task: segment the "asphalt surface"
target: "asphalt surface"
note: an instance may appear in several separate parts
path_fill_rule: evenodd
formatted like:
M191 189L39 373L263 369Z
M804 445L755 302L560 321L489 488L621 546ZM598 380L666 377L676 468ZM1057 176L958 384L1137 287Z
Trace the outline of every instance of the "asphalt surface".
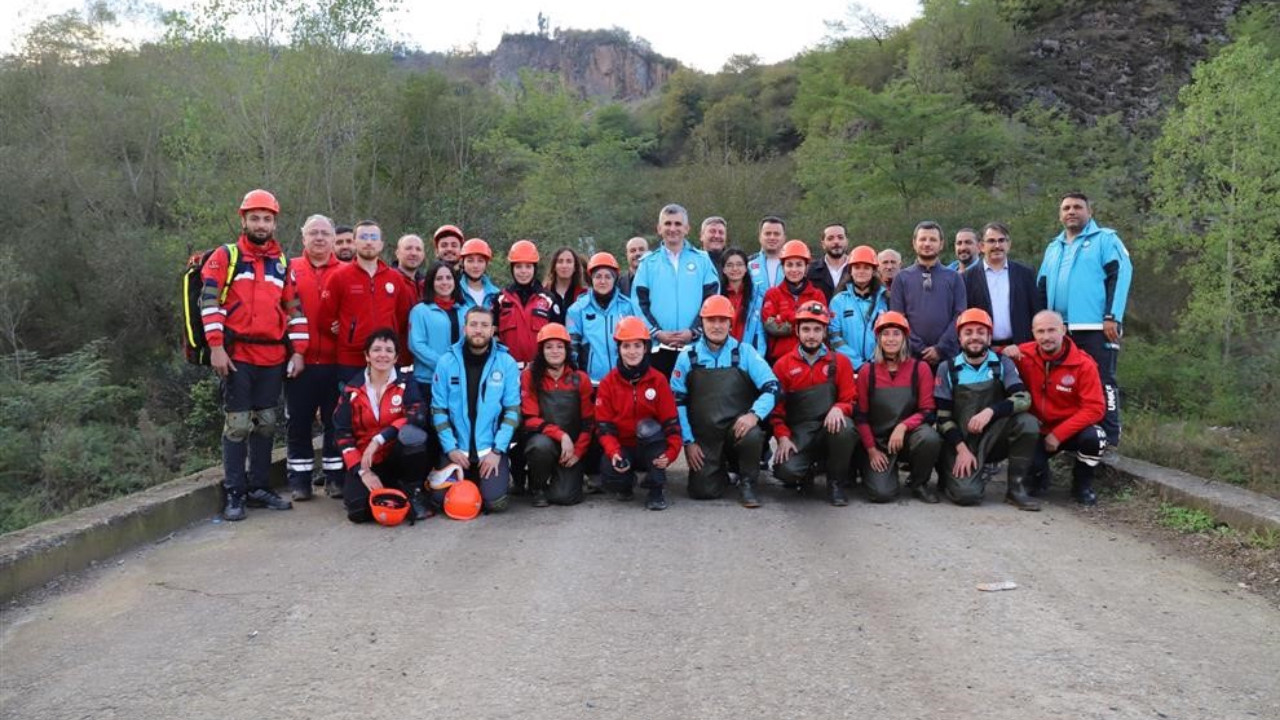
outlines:
M671 509L660 513L597 496L574 508L533 509L522 498L511 512L463 524L438 517L414 527L351 526L335 501L320 497L289 512L253 511L244 523L205 523L69 581L59 591L0 611L0 718L60 718L735 718L1280 718L1280 613L1261 598L1147 542L1093 525L1057 495L1043 513L1020 512L999 502L1003 484L989 486L987 503L977 509L909 502L839 508L771 486L759 510L744 510L731 501L691 502L677 479ZM1010 592L981 592L975 586L1000 580L1018 583Z

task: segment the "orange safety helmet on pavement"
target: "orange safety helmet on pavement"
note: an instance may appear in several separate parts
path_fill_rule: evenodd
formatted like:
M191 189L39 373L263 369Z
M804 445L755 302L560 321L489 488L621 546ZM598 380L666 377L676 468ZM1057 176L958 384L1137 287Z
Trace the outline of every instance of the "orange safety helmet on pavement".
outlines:
M732 320L735 316L734 308L731 302L728 298L721 295L714 295L707 298L704 302L699 314L700 318L712 318L716 317L725 318Z
M604 267L613 269L616 273L620 273L620 267L615 257L611 254L607 252L596 252L590 259L587 266L587 272L589 276L598 268Z
M447 224L439 227L434 233L432 237L434 245L438 246L441 238L448 236L456 237L460 241L464 240L464 235L460 228L454 225Z
M896 327L900 329L905 333L910 334L910 327L907 319L902 313L895 311L886 311L879 316L876 321L874 327L875 334L879 334L881 330L887 327Z
M780 260L784 262L789 259L799 258L808 262L812 260L812 256L806 243L803 240L793 239L784 244L780 254Z
M794 317L796 330L798 334L800 323L806 321L818 322L825 326L829 324L830 320L830 316L826 307L822 303L814 301L801 305L796 311Z
M539 262L540 258L539 252L535 244L529 240L518 240L512 245L508 254L508 261L511 263L531 263L535 264Z
M964 325L977 323L985 326L989 331L993 331L993 323L989 314L980 308L969 308L961 313L958 317L956 323L957 332Z
M464 258L470 255L480 255L484 257L488 260L492 260L492 252L488 244L485 240L478 238L473 238L467 240L462 246L459 256Z
M865 264L873 266L878 266L878 255L874 248L866 245L861 245L854 248L850 256L850 264Z
M651 337L650 332L643 322L639 317L631 316L626 316L619 320L614 333L614 340L618 343L632 341L650 341Z
M565 326L559 323L549 323L539 330L536 337L536 341L538 345L547 340L559 340L567 344L570 343L570 337Z
M402 523L410 510L410 504L407 496L400 490L385 487L373 490L370 494L369 503L371 512L375 521L384 526L392 527Z
M450 486L444 497L443 508L446 515L452 519L464 521L471 520L479 515L483 500L478 486L472 481L463 479Z
M243 199L239 209L239 214L242 216L247 212L251 210L267 210L278 216L280 209L278 202L272 193L262 189L255 189L246 194Z

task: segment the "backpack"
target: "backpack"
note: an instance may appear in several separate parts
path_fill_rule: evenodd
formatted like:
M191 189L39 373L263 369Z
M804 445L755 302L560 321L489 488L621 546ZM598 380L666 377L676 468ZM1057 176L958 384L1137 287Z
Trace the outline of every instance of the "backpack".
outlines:
M210 365L210 351L205 334L202 318L201 298L203 290L202 270L211 255L220 248L215 248L202 253L194 254L189 258L181 279L184 321L183 344L185 357L189 363L205 366ZM226 277L219 298L220 304L225 302L239 258L239 247L233 243L224 246L227 250L229 257Z

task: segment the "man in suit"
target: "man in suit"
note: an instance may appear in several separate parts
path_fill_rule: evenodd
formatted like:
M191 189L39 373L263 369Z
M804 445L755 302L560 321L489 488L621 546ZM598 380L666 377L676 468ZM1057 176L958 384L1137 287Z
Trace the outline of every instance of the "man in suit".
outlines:
M1042 309L1035 283L1036 272L1028 266L1010 259L1008 255L1011 239L1007 226L998 222L992 222L983 227L981 234L982 259L964 272L968 307L982 309L992 317L994 328L992 346L998 350L1008 345L1029 342L1032 338L1031 322L1034 315Z

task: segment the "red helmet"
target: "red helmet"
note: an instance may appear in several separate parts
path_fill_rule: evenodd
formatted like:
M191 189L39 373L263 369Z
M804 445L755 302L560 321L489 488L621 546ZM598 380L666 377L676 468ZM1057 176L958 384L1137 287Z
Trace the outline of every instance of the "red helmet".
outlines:
M985 326L989 331L993 331L993 323L989 314L980 308L969 308L961 313L958 317L956 323L957 332L963 326L969 324L980 324Z
M605 267L613 269L616 273L620 272L620 267L615 257L611 254L607 252L596 252L590 259L587 266L587 272L589 276L598 268Z
M830 316L826 307L821 302L813 301L804 304L797 308L794 317L797 334L798 332L800 323L806 321L811 321L818 322L825 326L829 324L830 320Z
M455 237L461 242L464 238L464 233L456 226L447 224L439 227L433 234L433 244L438 245L440 240L444 237L451 236Z
M539 330L536 337L536 341L539 345L546 340L559 340L567 344L570 342L570 337L565 326L559 323L549 323Z
M714 295L707 298L704 302L700 311L700 318L710 318L715 317L726 318L732 320L735 316L733 305L729 299L721 295Z
M238 213L242 216L247 212L251 210L266 210L278 215L280 211L279 205L273 194L263 189L255 189L246 194L243 199Z
M443 509L446 515L452 519L465 521L473 519L479 515L482 504L482 497L478 486L472 481L463 479L453 484L446 493L443 503Z
M651 337L648 329L639 317L631 316L626 316L619 320L614 333L615 342L642 341L650 341Z
M401 524L409 512L410 504L406 494L399 490L385 487L371 491L369 499L370 509L376 522L382 525L390 527Z
M466 241L462 246L459 256L464 258L469 255L480 255L484 257L488 260L492 260L492 252L489 245L485 240L478 238L473 238Z
M803 240L793 239L784 244L780 254L780 260L784 262L789 259L802 259L808 262L812 260L812 256L808 247Z
M910 327L906 317L902 313L895 311L886 311L879 316L876 321L874 327L875 334L879 334L881 330L887 327L896 327L900 329L905 333L910 333Z
M878 266L878 256L874 248L866 245L861 245L854 248L851 253L849 262L852 264L866 264L874 266Z
M511 247L508 254L508 261L511 263L538 263L540 258L538 250L535 244L529 240L517 240Z

